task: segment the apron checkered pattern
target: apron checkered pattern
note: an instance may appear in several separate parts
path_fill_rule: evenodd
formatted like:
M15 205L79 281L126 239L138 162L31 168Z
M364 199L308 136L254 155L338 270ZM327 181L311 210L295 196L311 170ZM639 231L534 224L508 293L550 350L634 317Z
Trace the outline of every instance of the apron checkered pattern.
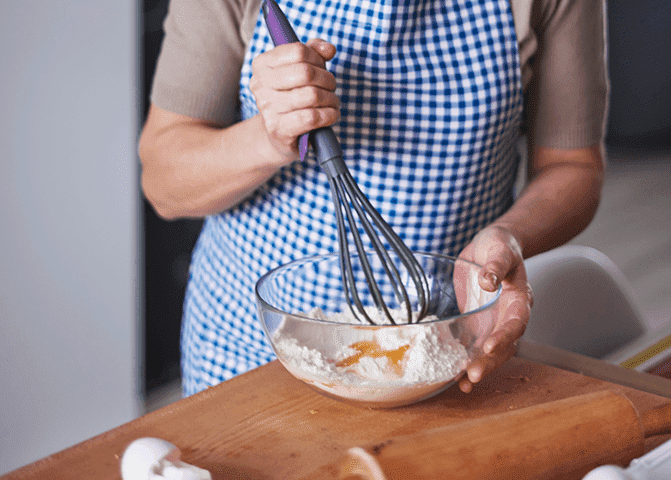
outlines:
M411 249L456 255L480 229L502 214L511 205L518 160L516 148L522 109L522 96L516 36L508 0L310 0L308 9L297 0L278 1L302 41L318 36L336 45L338 52L328 67L337 79L342 118L333 128L341 141L346 163L364 193ZM188 395L265 363L275 358L256 316L254 286L257 279L271 268L306 255L337 251L337 229L327 180L313 156L285 168L236 208L207 218L193 256L183 320L182 351L184 393ZM240 95L243 119L258 113L249 85L252 58L273 46L260 15L241 74Z

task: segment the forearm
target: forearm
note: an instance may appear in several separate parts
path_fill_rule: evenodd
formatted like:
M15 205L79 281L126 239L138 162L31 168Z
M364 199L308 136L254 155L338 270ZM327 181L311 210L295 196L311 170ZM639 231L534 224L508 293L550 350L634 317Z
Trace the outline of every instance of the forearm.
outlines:
M512 207L493 224L509 230L518 241L526 258L564 244L581 232L591 221L598 207L603 180L604 167L600 149L596 147L567 151L538 148L533 153L536 157L530 162L531 176L529 183Z
M189 121L178 123L172 122L164 126L153 124L141 138L139 151L143 166L142 185L145 195L159 215L167 219L200 217L217 213L237 205L279 170L283 162L269 144L262 123L258 117L253 118L223 129Z

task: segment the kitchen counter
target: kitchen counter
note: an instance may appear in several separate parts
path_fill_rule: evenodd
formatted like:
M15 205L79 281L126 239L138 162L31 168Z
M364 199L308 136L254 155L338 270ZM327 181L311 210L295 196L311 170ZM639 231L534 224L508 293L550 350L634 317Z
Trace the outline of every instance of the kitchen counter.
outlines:
M645 374L629 375L628 371L589 359L590 376L577 373L581 358L564 352L564 369L548 364L557 352L524 343L518 357L512 359L477 385L472 393L464 394L455 386L433 398L416 405L388 410L374 410L352 406L322 396L294 378L276 361L132 421L117 428L3 476L1 480L57 479L119 480L119 458L128 444L136 438L150 436L166 439L179 447L184 461L209 470L215 480L232 479L335 479L344 454L350 447L373 444L386 438L415 433L425 429L514 410L551 401L603 390L614 390L627 396L640 412L668 402L671 381ZM648 451L671 438L667 435L648 438L644 447ZM606 380L615 368L618 384Z

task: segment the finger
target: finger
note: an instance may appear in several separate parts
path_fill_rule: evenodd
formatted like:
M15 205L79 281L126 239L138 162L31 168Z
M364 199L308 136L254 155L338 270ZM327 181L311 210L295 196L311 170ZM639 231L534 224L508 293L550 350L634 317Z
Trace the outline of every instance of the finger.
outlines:
M288 115L293 115L299 118L298 122L301 126L298 130L297 135L303 134L318 128L329 126L336 122L340 116L340 111L337 109L329 107L319 108L305 109L292 112Z
M465 377L467 377L468 381L472 384L478 383L480 380L500 366L515 354L517 347L516 342L505 344L499 344L492 352L481 357L468 367Z
M274 96L276 103L274 107L275 111L280 114L292 112L292 111L313 108L332 108L338 110L340 109L340 100L334 92L311 86L307 86L285 92L281 92Z
M308 63L323 68L325 64L324 57L319 53L323 49L328 48L320 45L318 49L312 48L299 42L280 45L259 55L252 61L252 69L269 68L276 68L280 66L301 63Z
M316 51L325 61L331 60L335 55L337 50L334 45L321 39L317 38L315 39L311 39L305 44Z
M315 129L331 125L337 121L340 115L339 109L327 107L325 108L314 108L295 110L285 114L268 116L264 115L264 119L266 130L273 136L288 142L292 141L299 136Z
M509 249L503 249L495 255L494 259L487 261L483 266L480 272L479 279L480 287L488 291L495 291L499 286L502 280L507 277L514 267L517 259Z
M463 376L459 381L459 386L460 390L464 393L469 393L471 392L473 388L473 384L468 380L468 376Z
M494 330L486 340L483 345L483 352L488 353L493 352L498 345L504 345L513 343L523 335L529 320L531 306L529 298L524 292L510 292L506 298L513 297L506 305L501 305L501 311L499 315L499 320ZM504 300L502 295L502 302Z
M487 354L493 353L500 345L506 345L514 343L517 340L523 335L528 322L523 318L515 317L513 318L507 319L505 325L490 335L484 343L482 349Z
M322 67L306 63L301 63L277 67L272 70L273 82L273 87L278 90L285 90L292 89L304 86L313 86L321 88L328 91L334 91L337 85L334 75Z
M334 75L321 67L305 63L300 63L296 64L282 65L271 69L259 70L253 77L256 83L260 83L266 87L274 90L283 91L294 89L306 86L312 86L321 88L327 91L334 91L337 85Z

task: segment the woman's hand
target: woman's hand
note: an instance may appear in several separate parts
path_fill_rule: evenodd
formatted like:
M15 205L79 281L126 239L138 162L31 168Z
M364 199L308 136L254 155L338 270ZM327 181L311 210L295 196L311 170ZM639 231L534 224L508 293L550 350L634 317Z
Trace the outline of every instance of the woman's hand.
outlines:
M506 228L492 225L479 232L461 254L460 258L482 265L479 277L480 287L488 291L495 291L501 283L502 291L499 302L499 316L498 321L489 337L483 344L484 355L467 369L467 374L459 381L460 389L466 393L470 392L474 384L514 355L517 341L523 334L529 319L532 300L532 293L527 278L521 248L517 240Z
M470 392L473 384L511 357L515 353L516 342L522 335L529 319L532 302L532 293L527 280L523 259L562 245L579 233L589 224L598 206L603 181L604 165L601 144L596 144L589 147L566 150L543 147L532 147L528 165L529 181L511 208L492 224L477 234L459 256L483 266L479 281L483 289L493 291L500 283L502 287L499 308L499 318L493 332L483 345L485 355L471 366L460 382L461 391Z
M297 141L299 136L316 128L332 125L340 116L340 102L334 92L336 87L335 77L325 69L325 62L333 58L337 49L331 44L319 39L312 39L307 44L293 43L279 46L256 57L252 64L253 73L250 83L250 88L256 100L269 141L278 153L289 163L298 159L299 155Z

